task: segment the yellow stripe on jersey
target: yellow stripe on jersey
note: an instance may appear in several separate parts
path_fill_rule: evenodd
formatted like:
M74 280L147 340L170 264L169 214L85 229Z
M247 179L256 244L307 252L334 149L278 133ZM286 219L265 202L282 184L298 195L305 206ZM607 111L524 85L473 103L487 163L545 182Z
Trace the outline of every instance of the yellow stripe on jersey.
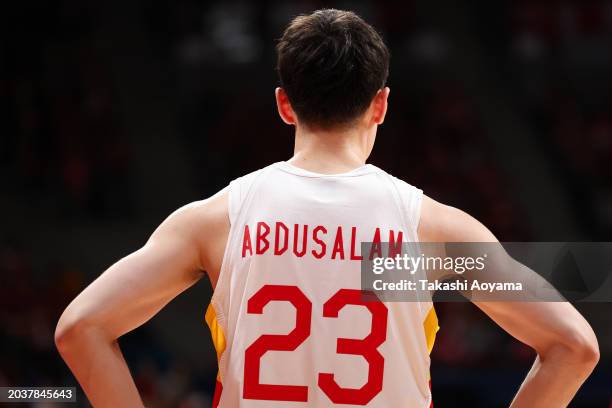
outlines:
M424 330L426 338L428 352L431 353L435 342L436 334L439 329L438 321L436 313L434 307L432 306L427 315L423 323Z
M208 307L205 316L205 320L210 330L214 347L216 351L218 363L219 363L222 354L225 350L226 346L226 341L224 333L222 328L219 324L216 312L211 302ZM218 372L217 380L221 381L220 372Z

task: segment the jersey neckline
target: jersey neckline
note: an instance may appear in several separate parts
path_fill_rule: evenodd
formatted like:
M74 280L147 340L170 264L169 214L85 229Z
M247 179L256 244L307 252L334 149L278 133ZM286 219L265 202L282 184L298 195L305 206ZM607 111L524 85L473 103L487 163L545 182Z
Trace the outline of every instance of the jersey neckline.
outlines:
M293 174L301 176L310 177L324 178L341 177L350 177L359 176L373 172L375 168L372 164L365 164L347 172L331 174L320 173L314 172L295 166L291 164L286 161L276 162L277 167L284 171Z

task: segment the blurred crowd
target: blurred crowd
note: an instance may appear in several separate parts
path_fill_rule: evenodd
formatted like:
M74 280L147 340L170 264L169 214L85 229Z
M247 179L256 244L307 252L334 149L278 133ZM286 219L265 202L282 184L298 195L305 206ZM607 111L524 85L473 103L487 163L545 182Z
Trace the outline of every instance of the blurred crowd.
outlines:
M542 145L554 157L560 172L572 188L575 209L580 212L587 228L595 239L605 240L612 230L612 171L610 165L612 152L612 55L612 2L606 1L537 3L526 1L517 2L507 17L512 30L508 48L508 60L515 89L515 97L541 140Z
M39 200L51 216L76 218L86 224L99 224L128 215L138 221L139 209L132 193L140 181L134 174L133 160L140 146L127 131L131 117L125 113L108 56L99 50L99 21L88 7L75 0L14 3L14 16L3 25L5 41L0 51L0 164L3 198L19 204ZM325 5L318 1L214 2L165 0L141 6L139 15L149 46L170 74L177 116L174 142L185 146L195 194L204 197L225 186L232 178L292 155L291 130L277 119L272 95L275 84L273 41L291 16ZM511 102L538 138L537 145L554 163L559 176L571 191L572 209L592 240L603 239L612 231L612 92L612 1L564 1L539 3L524 0L501 3L494 7L483 46ZM370 162L419 187L434 198L467 210L489 226L501 241L537 239L512 188L513 178L502 170L471 94L444 63L448 48L443 35L421 20L416 11L417 0L397 4L369 1L344 2L335 6L355 9L382 31L392 50L390 110ZM92 277L79 265L64 260L40 265L35 251L22 236L15 242L3 236L0 251L0 384L59 385L75 383L54 349L52 332L61 311ZM520 379L534 354L483 319L469 303L438 305L442 328L434 352L434 389L444 403L444 392L458 386L457 369L466 380L491 368L491 389L507 390L502 372ZM146 325L121 342L139 387L150 407L209 407L213 379L189 362L178 359ZM500 401L483 401L477 392L463 387L466 400L474 406L493 406Z
M53 335L56 323L67 303L77 295L87 283L87 277L79 267L60 260L48 264L36 265L31 262L32 252L16 242L0 244L0 387L9 386L76 386L75 380L55 349ZM132 371L138 388L147 406L159 408L198 408L210 406L213 380L209 372L203 372L184 361L160 342L152 331L146 326L121 339L121 346ZM87 407L83 395L79 393L77 406Z
M13 16L1 27L5 32L0 58L0 98L1 110L0 167L5 176L2 180L4 190L28 199L38 198L64 216L91 216L100 218L110 213L116 215L129 208L129 197L125 184L129 178L129 159L132 149L124 134L108 62L102 59L96 49L92 31L92 21L75 1L45 3L26 2L14 5ZM125 199L121 207L113 202L113 195L121 194Z
M392 51L389 84L392 90L388 115L381 130L370 162L419 187L438 200L467 209L486 224L503 240L527 240L533 237L530 227L523 222L524 212L512 194L511 180L499 167L472 100L453 71L446 68L448 48L440 34L418 20L413 9L415 2L407 2L401 7L376 2L356 1L350 5L381 29ZM274 45L284 26L294 15L322 6L324 2L294 2L238 3L183 1L169 24L174 35L174 45L169 53L180 74L179 87L184 95L180 123L195 156L196 174L206 174L200 181L203 189L212 191L224 185L215 179L220 174L224 181L274 161L287 159L292 153L291 130L277 118L272 89L277 83L274 70ZM249 49L248 59L241 59L245 49ZM253 81L252 75L257 75L266 81ZM250 72L249 77L240 74L246 71ZM183 24L186 14L189 24Z

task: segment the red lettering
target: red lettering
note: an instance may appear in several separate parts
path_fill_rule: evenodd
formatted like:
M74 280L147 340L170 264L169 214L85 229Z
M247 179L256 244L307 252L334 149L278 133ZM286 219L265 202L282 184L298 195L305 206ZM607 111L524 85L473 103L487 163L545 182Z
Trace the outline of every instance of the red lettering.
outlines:
M276 222L275 234L275 238L274 255L281 255L287 250L288 246L289 234L289 230L287 226L281 222ZM280 237L280 229L284 230L284 244L282 248L279 247Z
M336 255L340 253L340 259L344 261L344 250L342 232L342 228L340 225L337 229L333 250L332 252L331 259L336 259Z
M252 255L252 247L249 229L248 225L245 225L243 240L242 253L242 257L245 257L247 250L249 253L249 255Z
M318 252L313 249L311 252L315 258L320 259L325 255L326 250L326 246L325 242L318 238L318 232L322 232L323 234L327 234L327 231L325 227L319 225L319 226L315 227L313 231L313 239L316 243L320 245L321 248L319 252Z
M399 230L397 236L397 240L396 241L394 235L395 235L393 230L390 230L389 235L389 257L393 258L397 255L402 253L403 232Z
M355 245L356 247L356 227L352 227L351 234L351 252L350 259L353 260L361 260L364 258L360 255L355 255L356 250Z
M266 238L270 232L270 227L264 222L257 222L256 246L256 255L260 255L266 252L269 247L269 242L267 238Z
M376 228L374 236L372 242L372 244L370 252L369 259L372 260L374 259L374 253L376 253L376 258L381 258L382 256L381 238L380 235L380 228Z
M298 251L298 244L299 238L298 240L299 230L299 224L294 224L294 235L293 250L294 254L298 257L302 257L305 255L307 247L307 239L308 225L304 225L303 228L303 236L302 247L301 251Z
M293 254L300 259L309 253L318 260L328 256L333 260L343 260L362 261L366 255L362 254L358 237L358 227L352 226L350 234L350 253L345 254L343 227L338 225L336 231L332 245L327 239L328 233L327 227L318 225L311 229L307 224L293 224L292 232L285 222L275 221L273 231L271 225L261 221L256 223L256 232L252 241L249 225L245 225L242 246L242 257L265 254L270 249L276 257L285 254L291 245ZM392 258L402 253L404 244L403 239L403 231L389 229L389 243L388 256ZM380 258L386 252L382 245L381 228L375 228L369 252L369 259ZM328 254L328 245L331 245L331 255ZM289 242L293 237L293 243Z

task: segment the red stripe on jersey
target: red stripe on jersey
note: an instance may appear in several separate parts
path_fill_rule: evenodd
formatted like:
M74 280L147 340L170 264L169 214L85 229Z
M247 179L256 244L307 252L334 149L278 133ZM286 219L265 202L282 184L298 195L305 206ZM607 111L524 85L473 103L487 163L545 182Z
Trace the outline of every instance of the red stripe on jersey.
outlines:
M222 384L218 379L216 382L212 405L212 408L217 408L219 404L223 388Z

